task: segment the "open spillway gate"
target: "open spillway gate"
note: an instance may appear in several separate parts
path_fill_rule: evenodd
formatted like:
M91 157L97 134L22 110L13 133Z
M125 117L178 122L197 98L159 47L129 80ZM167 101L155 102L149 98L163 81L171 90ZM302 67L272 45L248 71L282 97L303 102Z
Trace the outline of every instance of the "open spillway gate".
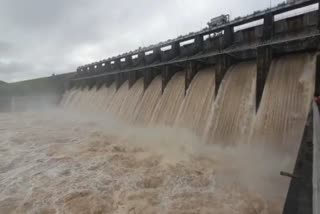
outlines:
M319 0L303 0L281 5L262 11L256 12L249 16L237 18L225 24L209 28L164 42L97 62L79 67L75 76L69 83L69 88L100 87L115 84L117 91L126 80L131 88L138 79L143 79L144 91L148 88L151 82L155 77L160 75L162 80L162 94L170 80L176 72L183 71L185 76L185 93L198 71L209 66L215 66L215 95L217 95L222 82L228 69L233 65L245 61L256 61L257 68L256 89L255 98L257 111L260 104L272 61L278 57L289 54L320 51L320 19ZM313 115L311 110L305 130L292 178L283 214L314 213L319 213L319 177L318 173L319 165L319 114L314 106ZM316 75L315 94L320 96L320 59L318 55L316 65ZM297 12L307 6L317 6L316 9L303 13Z

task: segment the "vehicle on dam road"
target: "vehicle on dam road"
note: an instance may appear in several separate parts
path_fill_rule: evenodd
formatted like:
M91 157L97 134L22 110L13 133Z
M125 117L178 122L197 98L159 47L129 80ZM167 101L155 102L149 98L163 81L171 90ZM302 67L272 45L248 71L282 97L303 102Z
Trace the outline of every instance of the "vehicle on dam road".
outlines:
M210 28L212 28L220 25L225 24L229 22L229 17L231 17L227 14L228 15L221 15L217 17L211 19L207 24L209 27Z

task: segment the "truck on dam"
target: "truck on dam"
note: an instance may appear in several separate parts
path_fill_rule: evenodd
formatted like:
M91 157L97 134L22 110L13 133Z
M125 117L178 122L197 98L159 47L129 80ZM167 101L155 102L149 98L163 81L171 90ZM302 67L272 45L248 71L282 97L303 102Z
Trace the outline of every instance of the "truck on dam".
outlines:
M225 24L229 22L229 15L221 15L217 17L211 19L207 24L209 27L210 28L216 27L220 25Z
M278 208L274 203L258 203L254 209L270 213L273 208L285 214L320 214L320 197L319 193L320 177L320 127L319 110L314 100L320 93L320 17L319 0L292 1L231 20L230 15L222 15L211 19L202 30L115 56L108 56L104 59L77 67L74 72L50 77L7 84L0 82L0 111L14 113L36 108L37 105L47 107L44 103L74 112L80 111L82 116L93 113L102 119L109 113L120 121L131 125L122 127L117 123L106 125L118 129L113 134L130 135L130 143L141 145L135 141L152 142L151 134L168 147L166 140L172 137L179 146L164 151L169 157L172 149L175 159L193 151L186 144L179 145L180 141L186 142L196 139L204 143L205 147L196 147L209 163L211 157L207 153L212 152L218 160L218 164L222 162L245 170L237 173L244 183L252 180L252 186L261 181L267 173L272 172L271 180L282 181L272 186L266 186L260 189L280 201L281 197L272 193L278 191L272 188L288 183L282 205ZM157 155L149 157L147 163L131 157L139 149L131 150L124 146L122 137L118 139L120 145L115 145L111 142L98 142L88 145L81 140L77 143L83 147L74 150L70 147L65 150L53 145L47 156L58 154L80 154L91 160L90 154L96 154L102 161L104 156L100 156L103 150L110 155L110 171L114 164L116 169L111 173L122 175L130 172L128 178L140 180L133 184L129 182L124 185L132 191L141 188L143 193L127 196L132 201L145 197L155 206L164 206L171 203L156 200L160 197L154 190L158 190L162 194L168 196L174 205L182 210L192 207L182 201L196 201L195 206L201 205L210 207L210 200L217 199L210 193L213 183L207 174L210 170L201 162L200 169L190 170L184 165L163 169ZM77 122L71 130L83 139L87 139L83 132L97 140L106 133L87 132L89 128L105 127L98 122L88 122L83 130ZM113 183L117 185L127 178L122 177L117 181L100 177L103 173L98 172L96 176L100 179L97 185ZM60 156L50 162L59 161L63 162L62 166L71 166L73 162L72 158ZM142 131L145 135L142 139L133 133L132 127L149 127ZM291 168L284 168L283 163L287 161L286 156L294 156L294 161L290 160ZM135 169L147 167L146 176L135 174ZM79 194L88 201L95 197L89 192ZM89 170L102 170L100 164L88 166ZM228 173L233 167L222 169L217 166L217 172ZM173 182L166 183L165 172L172 176ZM222 154L234 158L235 162L221 158ZM181 184L186 185L193 194L184 192ZM193 157L195 162L186 162L196 168L198 159ZM163 148L158 147L156 139L154 149L161 153ZM257 176L246 168L251 168L262 175ZM63 176L72 175L70 171L62 171ZM166 189L164 183L179 193ZM185 134L180 130L187 130L193 135ZM171 186L176 181L178 191ZM192 177L182 177L191 172ZM243 161L250 156L252 161ZM162 168L157 174L156 167ZM303 13L294 11L305 9ZM240 145L245 145L246 153ZM65 135L63 139L73 138ZM73 201L71 195L67 201ZM41 119L34 124L41 124ZM93 144L98 148L90 148ZM0 126L0 131L6 128Z

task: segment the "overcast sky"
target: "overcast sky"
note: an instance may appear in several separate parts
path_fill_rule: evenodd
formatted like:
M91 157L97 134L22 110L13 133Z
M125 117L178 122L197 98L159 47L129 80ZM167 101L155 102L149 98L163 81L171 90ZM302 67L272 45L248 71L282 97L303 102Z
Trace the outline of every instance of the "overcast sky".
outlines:
M113 56L125 52L156 43L193 31L199 30L205 27L208 20L213 17L223 14L229 14L233 17L245 15L270 6L270 0L160 0L113 0L31 0L0 0L0 80L10 82L62 73L75 71L77 66ZM273 6L283 1L281 0L271 0Z

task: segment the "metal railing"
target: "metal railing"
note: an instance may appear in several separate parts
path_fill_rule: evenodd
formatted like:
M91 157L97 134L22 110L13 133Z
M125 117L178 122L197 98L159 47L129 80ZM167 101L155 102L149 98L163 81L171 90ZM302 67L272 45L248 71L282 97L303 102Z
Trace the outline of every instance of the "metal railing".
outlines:
M223 31L227 27L233 27L241 25L255 21L264 18L266 14L270 14L273 16L292 10L303 7L311 5L319 2L319 0L301 0L285 4L281 4L275 7L260 11L257 11L252 14L243 17L239 17L227 23L214 27L209 28L207 27L197 32L192 32L186 35L180 36L174 39L170 39L164 42L161 42L157 44L146 47L141 48L125 53L95 62L88 64L80 66L78 70L86 71L90 67L94 67L101 64L110 63L117 60L128 57L132 57L134 55L140 55L138 54L155 50L158 48L166 47L178 42L179 43L188 40L194 39L198 36L204 36L211 33Z

